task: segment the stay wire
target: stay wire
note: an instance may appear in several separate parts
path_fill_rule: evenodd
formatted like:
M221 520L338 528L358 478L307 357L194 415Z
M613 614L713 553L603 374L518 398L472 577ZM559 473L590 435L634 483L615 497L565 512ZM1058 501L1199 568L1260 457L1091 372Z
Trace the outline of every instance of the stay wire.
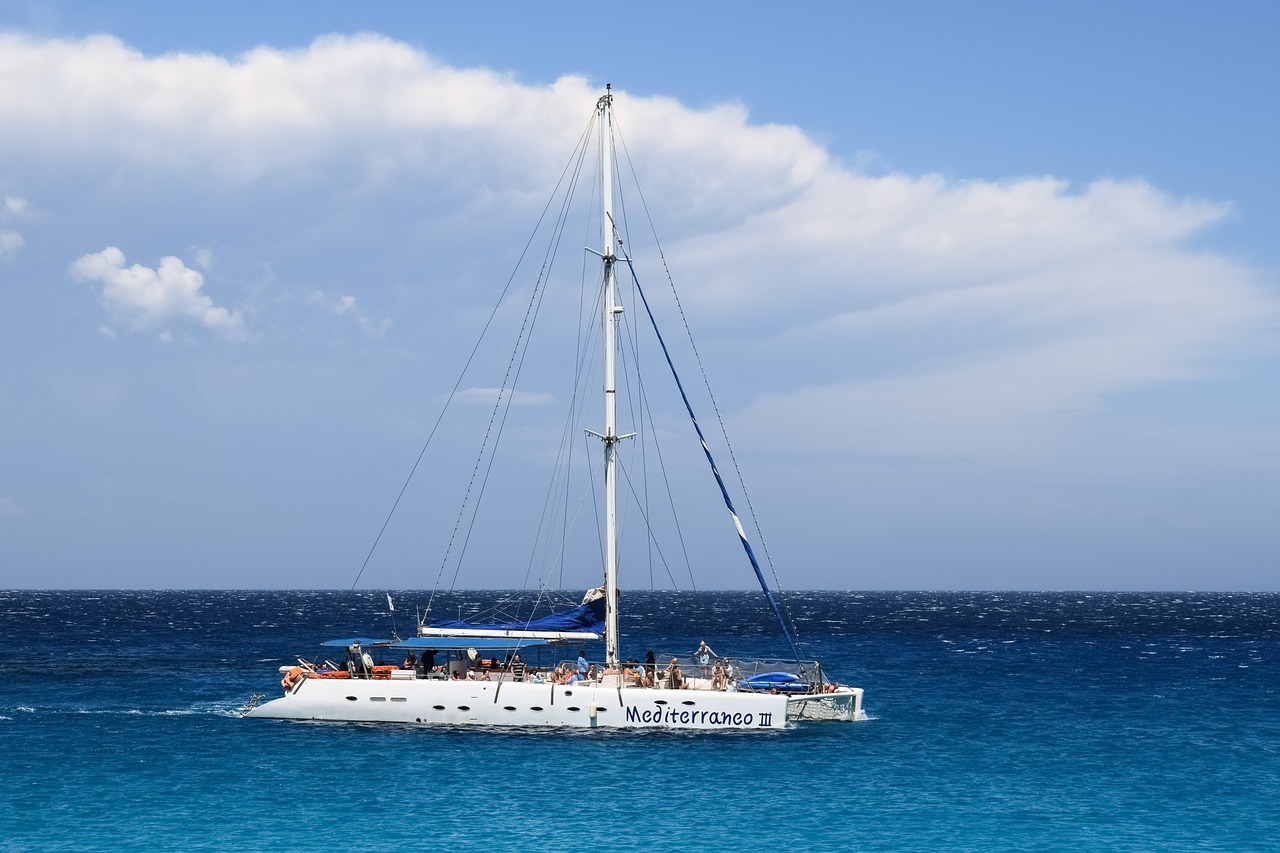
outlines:
M471 479L441 567L442 575L478 473L496 420L498 429L480 484L480 490L465 533L450 587L451 592L454 588L478 517L479 505L494 465L503 428L510 411L519 379L528 351L528 342L546 293L546 287L564 231L570 203L581 172L581 168L586 152L584 142L596 120L594 114L574 153L577 163L563 199L543 260L543 266L530 297L520 331L509 361Z
M666 258L636 173L618 121L614 118L618 138L631 173L672 294L686 334L686 338L700 372L704 387L713 407L725 446L733 463L737 479L763 552L778 591L791 633L799 640L799 635L792 617L774 564L735 453L731 444L718 403L711 389L709 379L695 342Z
M429 447L451 406L516 277L559 191L574 162L576 150L564 167L556 186L543 209L487 319L428 435L377 534L350 588L354 590L359 582L418 469ZM594 114L578 140L580 148L595 120ZM427 606L428 614L435 595L434 587Z
M697 583L693 571L687 543L681 523L667 466L643 374L639 367L641 358L639 329L627 321L625 312L623 318L626 335L624 339L629 343L635 367L629 371L624 370L624 378L629 379L634 375L635 389L629 380L626 385L628 402L638 418L649 424L649 429L640 431L641 441L639 457L642 475L643 495L637 494L634 484L629 480L631 493L644 507L640 510L650 535L646 538L650 553L657 549L659 559L673 587L679 590L680 586L675 579L668 561L655 537L650 503L649 478L644 473L648 468L648 449L651 441L661 476L671 517L691 590L697 591ZM636 297L637 289L631 288L631 314L638 316ZM626 227L625 202L619 192L623 229ZM654 588L651 555L650 560L650 590ZM618 234L618 245L625 251L626 241ZM625 366L626 360L626 349L620 355Z

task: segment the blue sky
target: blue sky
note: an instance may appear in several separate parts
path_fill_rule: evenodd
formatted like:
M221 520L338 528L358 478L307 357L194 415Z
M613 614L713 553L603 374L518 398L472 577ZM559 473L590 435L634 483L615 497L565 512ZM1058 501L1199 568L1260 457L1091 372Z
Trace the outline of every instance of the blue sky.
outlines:
M348 587L494 295L604 82L615 85L620 119L716 387L783 585L793 588L1280 589L1280 399L1277 144L1280 8L1274 4L1104 3L650 4L609 17L598 4L373 5L327 3L189 4L168 17L147 3L0 3L0 518L0 587ZM430 586L438 558L395 533L360 581L377 589ZM750 573L709 557L696 573L700 588L748 586ZM463 578L462 586L517 585L520 572Z

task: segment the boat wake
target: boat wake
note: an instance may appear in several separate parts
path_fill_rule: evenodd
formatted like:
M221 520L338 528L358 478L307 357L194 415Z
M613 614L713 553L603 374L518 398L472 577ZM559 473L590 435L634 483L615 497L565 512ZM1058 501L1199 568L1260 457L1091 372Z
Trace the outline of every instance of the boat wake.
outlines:
M104 708L65 706L19 706L9 709L0 709L0 721L13 721L19 715L57 716L62 715L73 716L138 717L190 717L209 716L233 718L240 717L243 706L235 703L223 702L201 703L185 708Z

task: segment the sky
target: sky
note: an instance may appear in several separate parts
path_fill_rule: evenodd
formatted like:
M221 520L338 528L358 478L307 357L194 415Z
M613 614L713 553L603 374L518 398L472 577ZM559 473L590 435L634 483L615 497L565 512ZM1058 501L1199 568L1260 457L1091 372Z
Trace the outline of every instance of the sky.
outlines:
M0 2L0 588L349 588L425 588L439 561L413 534L442 509L423 497L362 572L362 564L492 303L606 82L614 87L618 117L726 422L781 584L788 589L1280 590L1280 190L1274 158L1280 147L1280 7L1273 3L653 3L610 10L598 4L189 3L175 13L144 2ZM748 588L753 575L729 556L698 558L698 588ZM504 588L520 584L519 557L494 548L494 571L459 585ZM667 583L647 574L622 578L624 589Z

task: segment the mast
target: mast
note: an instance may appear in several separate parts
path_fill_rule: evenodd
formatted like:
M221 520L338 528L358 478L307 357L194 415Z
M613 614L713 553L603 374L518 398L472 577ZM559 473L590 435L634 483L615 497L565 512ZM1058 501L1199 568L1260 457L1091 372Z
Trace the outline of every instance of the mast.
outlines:
M612 140L611 111L612 101L611 84L607 84L605 95L598 100L597 106L600 122L600 137L602 218L601 231L602 243L604 383L604 431L602 437L604 448L604 477L606 529L605 568L606 627L606 666L612 668L618 663L617 562L616 450L619 439L616 427L615 344L618 316L623 310L616 303L614 266L616 262L613 219Z

